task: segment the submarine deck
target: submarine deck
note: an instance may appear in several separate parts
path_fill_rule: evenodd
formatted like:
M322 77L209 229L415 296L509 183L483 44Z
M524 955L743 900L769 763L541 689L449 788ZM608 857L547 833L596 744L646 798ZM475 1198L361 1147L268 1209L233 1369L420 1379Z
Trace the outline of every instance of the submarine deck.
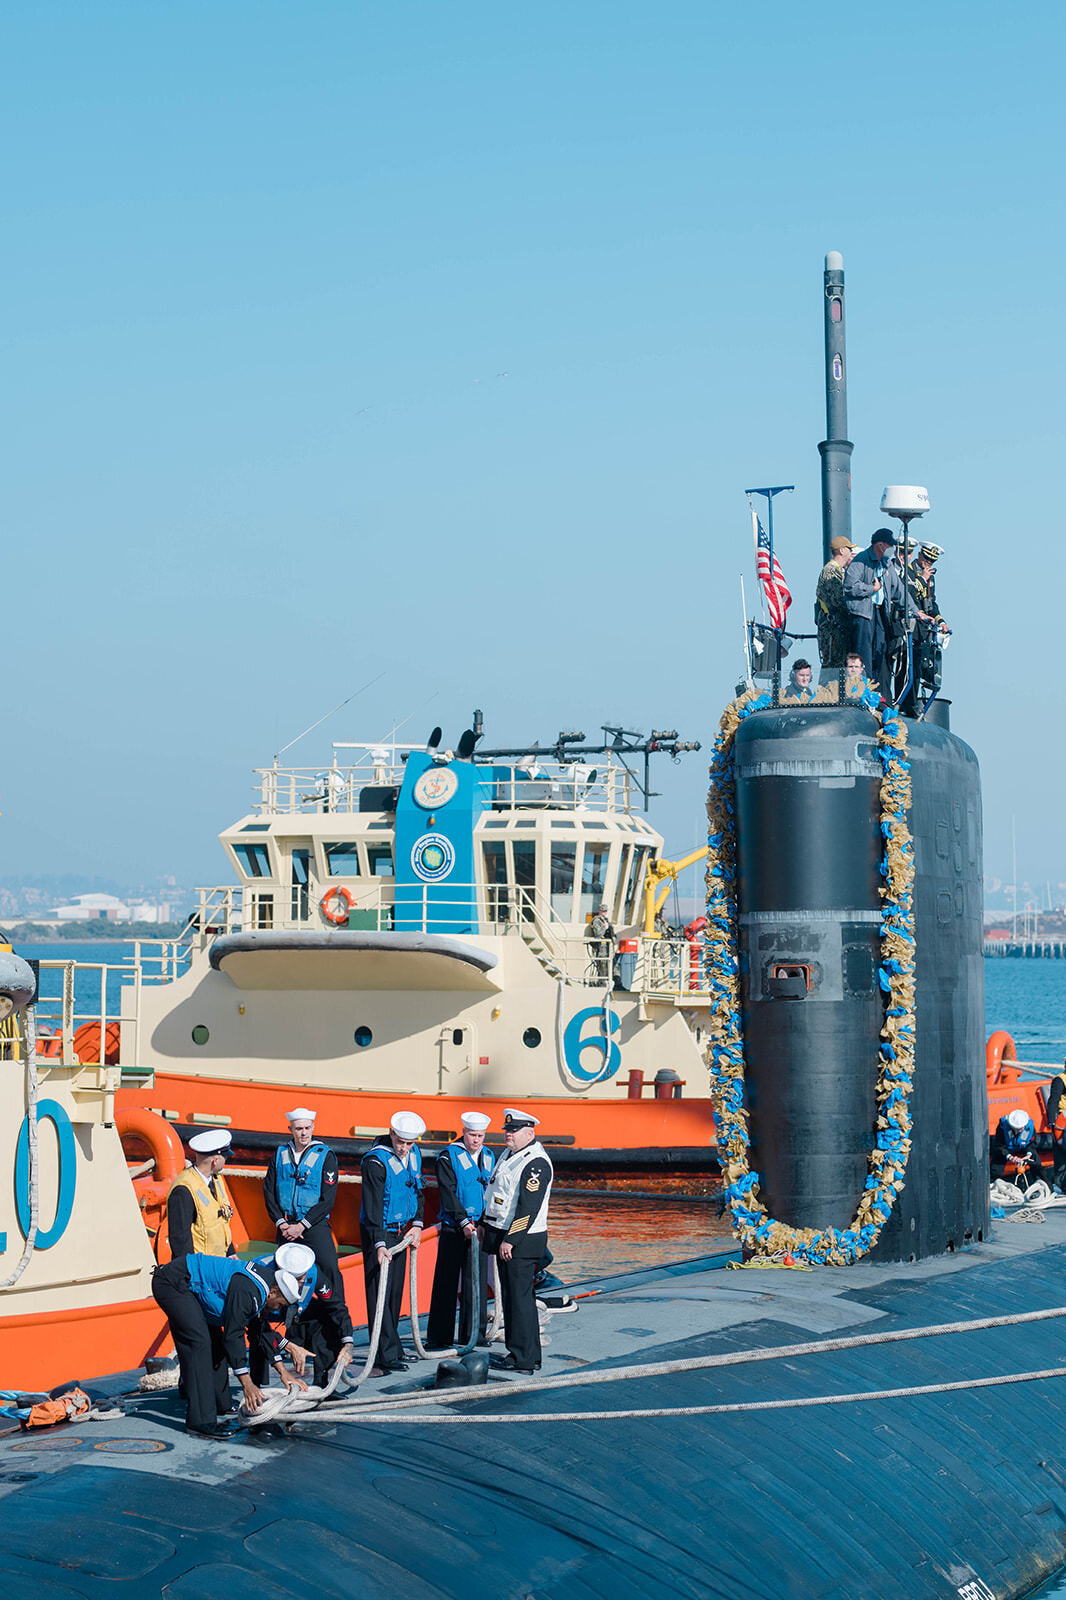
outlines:
M124 1416L28 1435L13 1427L0 1436L0 1582L6 1600L161 1594L169 1600L288 1600L292 1596L488 1600L623 1600L668 1591L682 1597L814 1597L835 1600L1021 1595L1066 1562L1066 1377L837 1404L739 1412L590 1419L587 1413L736 1405L917 1387L1066 1367L1066 1317L804 1355L794 1348L812 1341L877 1334L1066 1306L1066 1211L1048 1211L1042 1225L998 1222L990 1239L959 1254L914 1264L792 1271L728 1271L726 1255L599 1281L579 1312L551 1318L542 1378L565 1379L637 1365L791 1347L777 1358L522 1392L506 1378L443 1406L430 1400L387 1421L311 1422L219 1443L185 1436L176 1393L133 1397ZM359 1397L412 1395L429 1366L364 1385ZM129 1393L129 1376L112 1381L112 1394Z

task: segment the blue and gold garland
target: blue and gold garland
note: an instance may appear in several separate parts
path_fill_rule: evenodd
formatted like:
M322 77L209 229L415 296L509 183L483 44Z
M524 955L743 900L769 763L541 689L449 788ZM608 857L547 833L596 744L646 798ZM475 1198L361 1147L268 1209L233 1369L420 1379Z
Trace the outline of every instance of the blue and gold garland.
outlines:
M769 1218L759 1198L759 1175L750 1169L748 1114L744 1099L744 1054L740 1000L737 932L734 743L737 728L746 717L771 705L770 694L750 692L733 701L723 713L711 763L708 802L707 910L708 982L712 995L707 1058L711 1073L720 1164L735 1231L747 1255L761 1257L785 1254L809 1263L852 1264L872 1249L902 1188L910 1144L910 1101L914 1070L914 851L907 815L912 800L906 729L898 713L864 685L848 698L872 712L878 721L877 751L882 767L880 795L883 853L881 867L881 959L877 977L886 999L877 1088L876 1144L870 1154L868 1175L851 1228L796 1229Z

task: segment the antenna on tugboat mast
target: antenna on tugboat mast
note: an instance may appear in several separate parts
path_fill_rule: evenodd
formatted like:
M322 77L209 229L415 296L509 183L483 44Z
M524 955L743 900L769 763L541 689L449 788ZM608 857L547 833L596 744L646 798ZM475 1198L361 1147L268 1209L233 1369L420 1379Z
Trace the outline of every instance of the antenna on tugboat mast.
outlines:
M304 730L274 755L274 763L276 764L281 755L285 753L304 737L349 703L355 698L384 677L386 673L382 672L370 680Z

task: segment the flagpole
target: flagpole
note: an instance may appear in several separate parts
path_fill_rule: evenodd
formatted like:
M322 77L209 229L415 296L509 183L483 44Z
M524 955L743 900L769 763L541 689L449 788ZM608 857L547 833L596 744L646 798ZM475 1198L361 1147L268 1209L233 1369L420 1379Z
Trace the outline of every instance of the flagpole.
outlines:
M774 566L773 508L774 497L781 492L794 492L794 485L754 488L745 491L749 498L753 494L765 496L768 502L768 516L767 533L769 549L769 566L772 574ZM781 629L775 629L776 659L776 668L779 674L781 666Z

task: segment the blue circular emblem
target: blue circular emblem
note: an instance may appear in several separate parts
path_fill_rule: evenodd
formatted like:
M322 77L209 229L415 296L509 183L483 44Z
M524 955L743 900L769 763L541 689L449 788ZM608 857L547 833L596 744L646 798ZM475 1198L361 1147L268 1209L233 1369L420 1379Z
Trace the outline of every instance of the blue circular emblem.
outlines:
M438 833L423 834L414 844L411 856L411 865L416 876L423 882L431 883L440 881L449 875L455 863L455 852L451 841Z

